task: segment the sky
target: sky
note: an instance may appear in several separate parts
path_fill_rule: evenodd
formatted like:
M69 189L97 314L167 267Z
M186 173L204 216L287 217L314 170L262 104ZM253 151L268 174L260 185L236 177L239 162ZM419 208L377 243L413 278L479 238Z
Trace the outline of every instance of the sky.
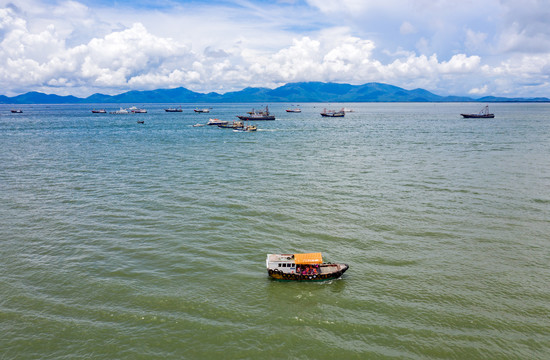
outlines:
M550 97L550 0L226 0L203 1L185 0L24 0L10 1L0 0L0 94L10 96L35 91L52 94L86 97L94 93L117 94L131 90L146 90L182 87L202 93L237 91L247 87L274 88L291 82L314 81L359 84L381 82L409 89L424 88L439 95L529 97Z

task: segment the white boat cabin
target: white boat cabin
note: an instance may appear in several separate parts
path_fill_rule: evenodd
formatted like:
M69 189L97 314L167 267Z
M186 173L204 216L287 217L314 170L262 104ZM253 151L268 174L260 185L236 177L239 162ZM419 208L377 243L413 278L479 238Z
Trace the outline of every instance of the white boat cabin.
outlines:
M322 257L321 253L308 253L306 254L267 254L266 264L267 270L278 270L284 273L293 274L300 274L306 271L313 273L318 273L318 266L322 264Z

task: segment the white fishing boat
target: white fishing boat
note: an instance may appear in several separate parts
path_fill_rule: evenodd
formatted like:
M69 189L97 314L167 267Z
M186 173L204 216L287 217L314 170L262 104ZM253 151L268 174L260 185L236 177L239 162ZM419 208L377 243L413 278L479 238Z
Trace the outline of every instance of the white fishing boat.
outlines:
M222 120L215 118L210 118L206 125L214 126L225 125L229 123L228 121Z
M181 106L178 108L170 108L164 109L166 113L167 112L182 112L182 110Z
M121 108L120 109L115 111L111 111L110 114L129 114L129 111L125 109Z

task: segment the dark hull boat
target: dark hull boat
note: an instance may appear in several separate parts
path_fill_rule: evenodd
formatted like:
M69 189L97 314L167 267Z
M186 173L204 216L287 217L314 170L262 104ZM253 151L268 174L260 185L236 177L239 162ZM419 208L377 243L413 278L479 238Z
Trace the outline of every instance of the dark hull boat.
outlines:
M167 112L182 112L182 110L181 106L178 108L170 108L164 109L166 113Z
M324 109L322 113L321 111L321 116L324 117L343 117L345 116L345 112L343 108L339 111L332 110L328 110Z
M464 117L462 118L493 118L496 116L495 115L489 112L489 110L488 106L486 106L477 114L462 114L460 115Z
M267 272L270 277L277 280L302 281L322 281L340 278L349 267L347 264L341 264L323 263L322 257L321 253L307 253L305 254L268 254L266 261Z
M247 121L271 120L275 120L275 116L274 116L270 114L267 105L264 111L254 111L254 109L250 112L248 112L248 115L238 116L237 116L240 120Z

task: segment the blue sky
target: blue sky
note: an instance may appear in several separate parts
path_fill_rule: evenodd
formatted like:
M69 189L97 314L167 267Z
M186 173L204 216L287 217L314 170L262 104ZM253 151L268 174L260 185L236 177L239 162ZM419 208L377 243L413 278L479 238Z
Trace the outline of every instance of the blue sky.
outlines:
M87 96L97 92L111 94L132 90L182 87L201 92L224 92L238 90L249 86L276 87L289 82L320 81L359 84L370 82L384 82L409 89L424 88L442 95L550 97L550 0L384 0L304 0L178 1L160 0L112 1L0 0L0 93L11 96L29 91L38 91L63 95Z

